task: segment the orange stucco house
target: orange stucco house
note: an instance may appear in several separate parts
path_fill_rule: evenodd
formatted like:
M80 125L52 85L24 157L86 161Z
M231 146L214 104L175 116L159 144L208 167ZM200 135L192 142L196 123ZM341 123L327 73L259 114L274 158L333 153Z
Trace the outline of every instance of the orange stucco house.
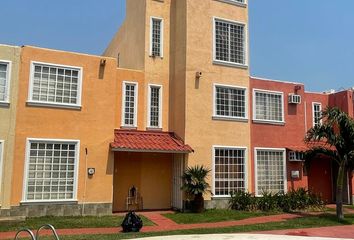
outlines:
M205 195L206 208L227 208L231 190L244 190L261 195L261 190L284 191L299 187L311 188L321 193L326 200L333 201L333 166L327 161L317 161L308 172L304 171L301 153L305 148L302 140L307 129L317 123L320 110L327 106L339 106L353 117L353 90L336 93L310 93L305 91L303 84L249 77L248 5L246 0L127 0L127 18L101 57L29 46L18 47L0 46L0 216L87 215L103 215L131 209L147 210L168 209L185 209L181 175L187 166L204 165L212 170L208 179L213 194ZM348 173L347 203L353 200L352 175ZM322 176L326 176L326 184L318 184ZM297 95L289 103L288 95ZM1 90L6 89L6 96Z

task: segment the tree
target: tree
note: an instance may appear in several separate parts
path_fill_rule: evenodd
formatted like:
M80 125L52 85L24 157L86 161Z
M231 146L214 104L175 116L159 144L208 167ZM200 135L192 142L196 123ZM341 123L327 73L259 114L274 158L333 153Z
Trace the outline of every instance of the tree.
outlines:
M346 173L353 170L354 164L354 120L346 113L337 108L333 108L327 107L322 113L322 119L323 123L315 126L308 131L305 138L305 142L313 145L312 149L306 152L306 158L308 162L315 157L322 154L330 158L331 160L336 162L338 166L338 175L336 181L337 188L336 189L336 215L339 220L344 220L343 209L343 192Z
M206 179L209 173L210 173L210 169L197 165L198 166L189 167L185 170L182 177L183 181L183 184L181 188L183 190L188 194L194 196L193 203L192 201L193 211L196 212L202 212L204 209L204 201L203 194L209 192L210 192L210 186L206 181Z

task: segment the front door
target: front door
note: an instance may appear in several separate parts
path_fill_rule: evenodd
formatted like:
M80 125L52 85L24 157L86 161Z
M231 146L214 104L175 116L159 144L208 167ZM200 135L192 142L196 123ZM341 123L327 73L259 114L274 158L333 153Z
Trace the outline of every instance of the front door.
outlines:
M183 191L181 190L182 182L182 177L185 166L184 159L184 155L180 154L175 154L173 162L173 180L172 185L173 183L172 190L172 207L175 209L182 210L183 208Z

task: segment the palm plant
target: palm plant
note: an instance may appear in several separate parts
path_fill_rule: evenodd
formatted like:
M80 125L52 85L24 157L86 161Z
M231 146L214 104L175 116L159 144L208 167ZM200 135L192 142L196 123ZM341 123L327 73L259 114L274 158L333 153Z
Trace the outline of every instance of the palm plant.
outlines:
M192 167L188 167L184 172L182 176L183 182L183 184L181 188L183 190L188 194L194 196L193 205L192 203L195 212L199 212L203 211L204 207L204 201L203 194L209 192L210 192L210 186L207 182L206 180L209 173L210 173L210 169L207 168L201 165L202 166L198 165Z
M322 114L323 123L315 126L308 131L305 140L308 143L314 143L315 147L306 152L306 159L309 161L318 155L322 154L328 157L338 165L338 175L336 181L336 210L337 218L340 220L344 219L343 210L343 192L346 173L353 170L354 164L354 120L346 113L337 108L333 108L327 107ZM319 147L318 143L324 143Z

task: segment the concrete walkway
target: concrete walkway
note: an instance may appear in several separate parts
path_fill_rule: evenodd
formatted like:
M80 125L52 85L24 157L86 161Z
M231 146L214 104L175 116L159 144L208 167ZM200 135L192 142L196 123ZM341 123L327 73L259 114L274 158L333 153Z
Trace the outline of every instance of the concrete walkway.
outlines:
M285 214L266 216L257 217L234 221L228 221L212 223L179 224L163 216L162 214L167 212L143 212L138 214L145 216L157 225L153 226L144 226L140 232L155 232L179 230L194 229L216 228L238 226L257 224L272 222L278 222L287 221L287 220L301 217L301 215L295 214ZM57 229L59 236L72 235L118 234L121 230L120 226L115 228L89 228L67 229ZM272 231L273 234L285 234L289 235L312 236L316 236L333 237L334 230L333 232L331 228L326 234L318 235L320 233L324 233L327 231L316 230L312 232L310 229L288 230L284 232L278 231ZM345 238L349 237L354 238L354 226L346 226L340 227L335 227L341 230L336 231L335 237ZM5 239L13 239L16 233L14 232L0 232L0 240ZM52 233L49 231L43 231L42 235L48 235Z

